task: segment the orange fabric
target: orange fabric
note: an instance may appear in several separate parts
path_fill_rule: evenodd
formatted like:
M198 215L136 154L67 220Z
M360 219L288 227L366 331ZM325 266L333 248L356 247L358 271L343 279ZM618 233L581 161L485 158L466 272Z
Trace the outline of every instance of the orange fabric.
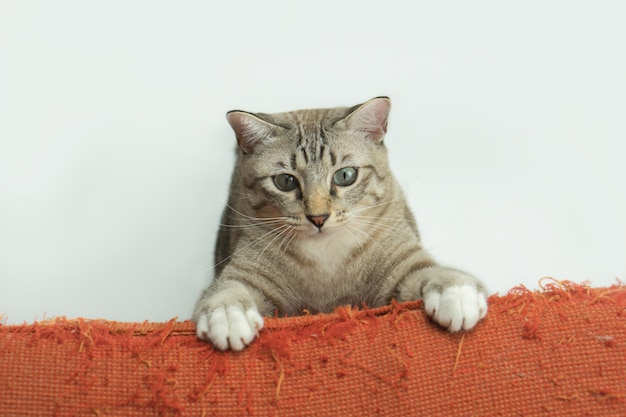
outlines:
M559 282L550 284L539 293L519 287L504 296L491 296L489 316L472 332L450 335L429 322L417 301L374 310L338 309L334 314L268 319L259 339L242 353L218 352L196 339L191 322L145 323L122 323L94 320L56 320L24 326L0 326L0 416L8 416L375 416L626 416L626 287L594 288Z

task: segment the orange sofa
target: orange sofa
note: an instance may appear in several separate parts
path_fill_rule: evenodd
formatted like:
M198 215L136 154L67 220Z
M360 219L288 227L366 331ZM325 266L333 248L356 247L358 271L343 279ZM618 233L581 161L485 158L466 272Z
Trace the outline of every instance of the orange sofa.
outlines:
M338 308L333 314L267 319L259 338L248 348L240 353L220 352L196 339L192 322L127 323L82 319L57 319L23 326L0 326L0 416L421 416L626 416L626 287L619 285L600 289L566 282L544 281L540 292L517 287L504 296L490 296L488 316L473 332L450 334L430 323L418 301L376 309Z

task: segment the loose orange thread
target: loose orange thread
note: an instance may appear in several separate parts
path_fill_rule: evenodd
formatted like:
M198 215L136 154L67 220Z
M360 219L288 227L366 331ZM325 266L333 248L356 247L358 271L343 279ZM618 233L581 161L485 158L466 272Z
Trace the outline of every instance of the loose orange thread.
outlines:
M599 389L601 390L589 390L589 393L595 397L602 401L615 400L626 398L626 393L612 392L609 390L603 389Z
M279 399L281 387L285 377L285 374L284 369L281 362L278 358L278 357L274 351L272 351L271 356L272 354L272 357L276 362L279 368L279 375L277 383L276 391L275 396L277 403Z
M458 367L462 350L462 347L464 339L465 334L464 333L461 337L458 347L457 351L454 365L453 370L453 377L456 373L456 371Z
M572 395L567 395L555 396L555 399L562 401L575 401L579 399L579 395L576 391L571 394Z
M166 324L164 333L160 340L160 345L162 346L167 338L172 332L177 321L178 317L175 317L172 319Z
M83 338L80 343L79 348L79 352L81 352L83 351L84 343L85 339L89 340L90 344L89 346L93 346L94 341L93 339L88 332L89 331L83 331L82 334Z

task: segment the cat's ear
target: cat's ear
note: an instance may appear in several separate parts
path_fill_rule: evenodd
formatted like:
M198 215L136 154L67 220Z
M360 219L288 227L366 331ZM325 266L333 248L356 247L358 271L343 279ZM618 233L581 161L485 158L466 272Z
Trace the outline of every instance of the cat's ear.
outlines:
M227 113L227 119L235 133L239 146L245 154L253 153L258 146L272 140L279 132L282 128L263 120L256 115L241 111L235 110Z
M381 143L387 131L387 125L389 113L391 107L391 103L389 97L376 97L354 108L352 112L345 118L339 122L344 129L350 130L361 133L368 139L376 143Z

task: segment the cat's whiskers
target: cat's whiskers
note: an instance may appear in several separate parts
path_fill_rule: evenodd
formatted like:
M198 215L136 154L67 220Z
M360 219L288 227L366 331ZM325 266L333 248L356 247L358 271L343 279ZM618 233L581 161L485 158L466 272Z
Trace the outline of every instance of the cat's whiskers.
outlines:
M265 226L270 226L280 224L285 224L284 220L270 220L268 221L257 221L254 223L239 224L235 225L231 224L221 224L218 226L231 229L242 229L258 227Z
M358 215L354 215L354 218L363 219L370 219L384 221L405 221L409 223L417 223L415 222L417 221L402 217L391 218L389 217L379 216L372 216Z
M364 220L358 218L356 215L351 221L351 223L381 230L392 232L405 229L403 223L405 219L394 219L392 224L386 224L382 221ZM383 217L381 220L385 220Z
M350 218L355 218L371 220L380 221L405 221L411 223L416 223L413 219L402 216L398 217L391 217L383 215L374 215L358 214L359 209L352 211L349 215Z
M285 250L289 247L294 239L298 234L297 231L297 227L293 226L290 233L291 233L291 237L290 238L287 242L285 246Z
M394 232L403 230L403 229L402 225L392 226L394 225L386 225L378 223L365 222L353 221L354 225L364 226L371 229L377 230L381 230L389 232Z
M285 235L285 233L289 233L292 228L292 226L287 225L283 225L272 231L276 233L276 234L267 244L257 257L257 260L261 259L264 253L276 240Z
M390 204L396 201L401 200L404 198L402 194L394 198L393 198L384 202L377 204L363 207L353 210L353 212L358 212L378 207Z
M350 218L351 221L359 221L363 223L380 224L393 223L393 224L397 223L401 223L406 221L406 219L400 218L373 217L367 217L355 215Z
M207 271L215 269L218 266L228 261L236 255L250 247L262 242L269 237L277 233L277 230L289 227L291 227L287 225L283 225L275 229L272 229L256 239L235 251L229 256L223 259L209 268L207 268Z
M347 224L344 226L347 232L353 237L360 249L363 249L363 242L358 236L353 233L353 231L358 232L362 234L367 238L368 237L367 233L366 233L359 229L350 225L351 224Z
M281 250L286 251L286 250L297 234L296 229L297 231L297 226L289 226L289 230L288 228L286 235L285 233L278 246L278 249ZM285 245L284 249L283 245Z
M230 205L226 203L226 207L231 210L235 213L247 219L252 220L258 221L273 220L286 220L290 217L286 216L272 217L257 217L248 215L241 212L237 210Z

